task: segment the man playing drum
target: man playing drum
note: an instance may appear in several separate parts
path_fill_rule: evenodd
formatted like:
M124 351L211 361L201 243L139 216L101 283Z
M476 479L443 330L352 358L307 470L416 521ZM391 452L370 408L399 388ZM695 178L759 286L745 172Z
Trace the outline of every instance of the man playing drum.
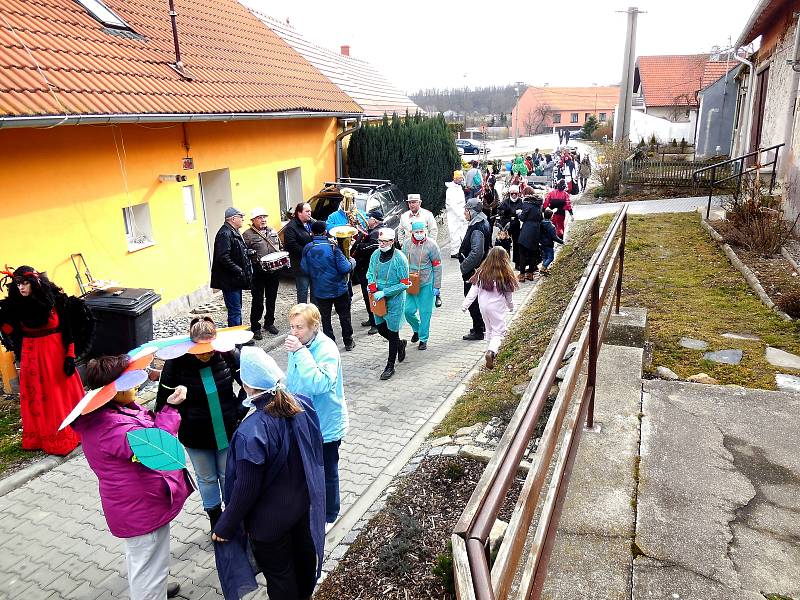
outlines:
M280 271L289 266L288 253L280 251L279 239L276 232L267 226L267 211L260 206L251 210L251 225L242 235L247 248L255 252L250 256L253 266L252 301L250 315L251 328L255 340L263 339L260 322L263 314L264 324L264 329L271 334L276 335L278 331L274 324L275 318L275 306L279 282Z

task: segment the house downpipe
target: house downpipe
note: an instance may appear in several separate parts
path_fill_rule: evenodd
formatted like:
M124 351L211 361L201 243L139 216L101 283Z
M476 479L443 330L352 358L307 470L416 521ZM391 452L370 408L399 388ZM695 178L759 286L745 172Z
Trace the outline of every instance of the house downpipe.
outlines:
M741 57L737 54L734 54L734 59L745 65L749 68L749 75L746 108L746 125L743 132L744 138L737 154L745 154L751 151L750 146L752 119L752 115L753 101L755 93L754 89L756 76L754 64L748 60Z
M362 127L362 116L358 116L354 127L350 129L346 129L336 136L336 162L335 166L336 170L336 181L343 177L343 139ZM345 128L347 123L347 119L343 121Z

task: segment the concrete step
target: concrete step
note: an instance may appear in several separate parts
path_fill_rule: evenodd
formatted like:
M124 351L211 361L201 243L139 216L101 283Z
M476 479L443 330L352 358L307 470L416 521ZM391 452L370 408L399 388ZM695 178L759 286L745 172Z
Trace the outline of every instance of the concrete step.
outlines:
M800 598L800 454L796 451L800 424L800 394L749 389L732 386L715 386L653 380L644 383L641 453L638 491L636 541L638 555L634 562L632 599L662 598L738 600L743 599L763 600L761 593Z
M631 588L631 543L634 534L635 512L633 504L636 488L635 474L638 458L643 349L605 344L602 348L598 363L598 387L596 395L595 419L600 431L583 431L570 482L548 571L543 598L570 600L576 599L629 600Z

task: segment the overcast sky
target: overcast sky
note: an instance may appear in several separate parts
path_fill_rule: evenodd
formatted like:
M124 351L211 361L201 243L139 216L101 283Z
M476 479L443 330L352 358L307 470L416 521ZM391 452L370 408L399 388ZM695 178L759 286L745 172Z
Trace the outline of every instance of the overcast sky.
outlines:
M506 84L521 80L531 85L578 86L617 84L620 79L626 26L625 3L611 0L480 2L472 0L453 2L410 0L400 3L351 0L336 2L285 0L243 0L245 4L281 20L286 20L306 38L322 46L337 50L342 43L351 45L351 55L368 61L408 94L423 88L471 87ZM637 55L702 53L736 40L755 6L757 0L639 0L638 7L647 13L638 17Z

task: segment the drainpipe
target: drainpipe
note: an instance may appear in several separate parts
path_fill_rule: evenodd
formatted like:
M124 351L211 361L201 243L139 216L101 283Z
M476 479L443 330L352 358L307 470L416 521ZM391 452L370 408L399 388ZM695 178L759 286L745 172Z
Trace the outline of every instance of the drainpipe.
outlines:
M740 155L750 152L750 131L752 124L752 115L753 101L755 93L754 89L756 76L754 64L734 53L734 59L749 67L749 75L746 106L746 125L744 128L744 138L743 143L736 153Z
M361 128L362 124L362 117L360 114L357 118L355 126L350 129L346 129L341 133L336 136L336 180L338 181L343 175L343 149L342 140L357 130ZM343 121L345 128L347 123L347 119Z

